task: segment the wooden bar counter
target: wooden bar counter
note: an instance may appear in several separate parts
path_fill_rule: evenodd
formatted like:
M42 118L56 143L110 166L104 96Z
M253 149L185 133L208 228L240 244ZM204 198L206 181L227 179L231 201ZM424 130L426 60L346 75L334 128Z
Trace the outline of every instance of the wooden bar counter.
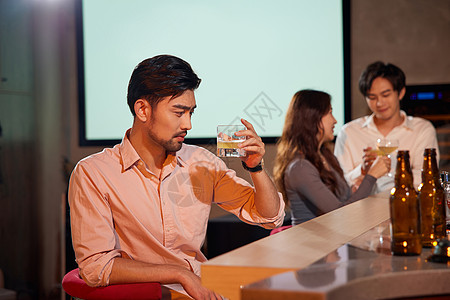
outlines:
M202 265L202 284L231 300L241 299L240 287L267 278L276 274L303 269L323 257L389 219L389 193L385 192L361 200L276 234L259 240L247 245L211 259Z

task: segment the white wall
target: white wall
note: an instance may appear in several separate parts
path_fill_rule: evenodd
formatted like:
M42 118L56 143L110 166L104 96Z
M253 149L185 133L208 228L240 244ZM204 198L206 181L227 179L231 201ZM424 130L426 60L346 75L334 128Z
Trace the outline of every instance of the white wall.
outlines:
M450 0L353 0L351 7L351 77L352 115L354 119L367 113L365 102L358 89L358 79L363 69L369 64L377 60L393 63L398 66L405 72L407 84L427 84L450 83Z

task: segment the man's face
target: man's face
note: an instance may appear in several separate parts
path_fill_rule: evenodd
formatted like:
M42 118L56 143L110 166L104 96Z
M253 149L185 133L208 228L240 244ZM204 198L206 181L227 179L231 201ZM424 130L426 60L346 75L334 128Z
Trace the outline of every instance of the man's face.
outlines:
M174 152L180 150L183 142L188 130L192 129L191 120L191 116L196 106L194 91L188 90L181 95L173 99L166 97L161 101L152 109L150 119L147 128L147 135L150 142L165 149L168 152Z
M400 101L403 97L405 93L404 87L400 92L394 90L392 85L389 80L382 77L378 77L373 81L372 85L365 98L368 105L370 109L374 114L376 119L381 121L385 121L389 120L394 117L400 116Z

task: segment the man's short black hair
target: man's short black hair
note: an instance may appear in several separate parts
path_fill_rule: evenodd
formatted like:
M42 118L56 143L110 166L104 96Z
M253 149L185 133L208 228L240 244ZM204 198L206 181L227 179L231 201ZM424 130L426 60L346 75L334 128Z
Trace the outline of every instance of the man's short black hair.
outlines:
M369 65L363 72L360 77L359 82L359 88L361 93L366 96L371 87L373 82L376 78L381 77L386 79L392 84L394 91L400 92L405 86L405 75L403 71L398 67L392 64L388 63L386 64L380 61L378 61Z
M130 79L128 87L127 102L133 116L135 116L134 105L138 99L145 99L153 107L164 98L169 96L174 98L179 96L188 90L195 90L199 85L201 81L193 71L189 63L177 57L169 55L160 55L145 60L139 63L134 69Z

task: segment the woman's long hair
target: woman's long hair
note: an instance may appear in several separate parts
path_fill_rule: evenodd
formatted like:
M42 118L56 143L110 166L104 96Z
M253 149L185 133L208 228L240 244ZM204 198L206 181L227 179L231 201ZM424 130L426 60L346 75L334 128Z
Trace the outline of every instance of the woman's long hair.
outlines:
M297 156L299 156L309 161L316 167L319 172L321 179L336 196L338 192L336 184L337 180L332 172L325 167L318 152L319 143L318 137L323 131L321 123L322 117L328 113L331 108L331 99L330 95L324 92L312 90L301 90L294 95L290 103L285 119L282 135L277 144L277 155L275 160L274 173L274 178L278 188L282 193L286 202L287 202L286 192L284 180L285 171L290 162ZM329 166L336 170L343 179L343 172L336 158L326 143L321 146L320 152L326 160Z

